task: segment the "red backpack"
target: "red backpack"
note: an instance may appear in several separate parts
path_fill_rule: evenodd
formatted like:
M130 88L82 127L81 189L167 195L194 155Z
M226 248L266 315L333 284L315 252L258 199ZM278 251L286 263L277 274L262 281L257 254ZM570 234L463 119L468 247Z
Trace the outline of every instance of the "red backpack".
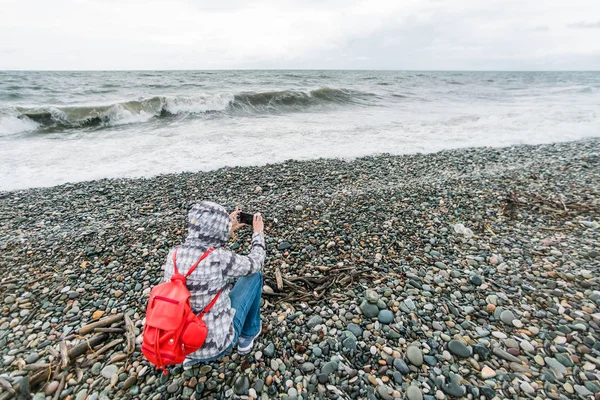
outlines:
M191 295L186 286L186 279L195 269L214 249L208 249L184 276L179 273L176 264L177 247L173 254L173 262L174 272L170 281L156 286L152 289L146 311L146 319L143 333L142 352L147 359L166 374L165 366L182 363L187 355L196 351L204 344L208 331L202 317L213 307L221 293L221 289L210 303L199 315L195 315L191 309L190 300Z

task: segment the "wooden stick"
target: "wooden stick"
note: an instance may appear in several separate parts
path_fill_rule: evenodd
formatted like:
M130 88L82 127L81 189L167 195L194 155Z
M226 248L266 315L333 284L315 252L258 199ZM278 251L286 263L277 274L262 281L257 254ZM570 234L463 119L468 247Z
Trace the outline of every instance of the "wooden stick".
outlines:
M0 387L2 387L6 392L11 394L15 396L16 392L13 388L11 384L6 380L5 379L0 377Z
M276 267L275 270L275 275L277 287L279 291L282 291L283 289L283 280L281 274L281 273L278 267Z
M24 369L30 371L36 371L40 369L47 368L52 364L44 363L33 363L24 366Z
M53 400L59 400L60 396L60 394L62 391L65 385L66 375L66 371L62 376L58 387L53 398Z
M84 326L80 328L78 333L81 335L87 334L88 333L99 327L103 327L119 321L123 319L123 314L122 313L113 315L93 323Z
M84 354L89 350L92 350L93 347L106 340L110 337L107 333L103 333L98 335L94 336L88 340L83 341L72 348L69 352L69 359L73 360Z
M126 350L127 354L132 354L135 350L136 345L135 343L136 337L135 332L135 328L134 324L130 318L126 313L124 316L126 331L125 335L127 341Z
M61 358L61 368L63 369L67 367L69 363L69 354L67 346L66 341L62 340L59 346Z
M282 293L274 293L276 292L271 293L263 292L262 294L266 296L282 297L286 297L287 295L288 294Z
M105 345L101 348L95 351L95 355L96 357L102 354L111 348L123 342L124 340L123 338L119 338L112 341Z
M125 331L125 329L121 328L97 328L93 331L100 333L124 333Z

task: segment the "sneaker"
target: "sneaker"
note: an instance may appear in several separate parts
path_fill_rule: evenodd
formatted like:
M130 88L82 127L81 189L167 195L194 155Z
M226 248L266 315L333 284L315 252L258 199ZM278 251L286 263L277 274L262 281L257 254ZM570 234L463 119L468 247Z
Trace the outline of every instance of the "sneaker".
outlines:
M238 354L242 355L250 353L253 347L254 341L260 334L262 330L262 323L257 334L252 337L244 337L240 336L238 343Z
M194 366L200 363L201 363L201 361L200 359L190 358L185 358L184 362L183 363L184 370L188 370Z

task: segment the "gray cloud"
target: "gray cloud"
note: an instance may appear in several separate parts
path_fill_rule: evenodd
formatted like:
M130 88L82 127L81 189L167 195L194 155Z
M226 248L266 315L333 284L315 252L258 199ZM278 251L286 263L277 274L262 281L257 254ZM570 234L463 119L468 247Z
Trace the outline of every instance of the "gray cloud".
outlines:
M580 22L569 24L568 27L572 28L583 29L596 28L600 28L600 21L596 21L598 22L591 22L593 23L585 22Z
M599 23L582 22L587 16L600 14L600 3L596 0L571 0L568 4L563 0L487 0L351 0L259 0L251 2L239 0L206 1L198 0L52 0L0 0L0 48L14 50L0 58L0 69L241 69L245 68L426 69L597 69L600 52L600 31L576 29L598 27Z

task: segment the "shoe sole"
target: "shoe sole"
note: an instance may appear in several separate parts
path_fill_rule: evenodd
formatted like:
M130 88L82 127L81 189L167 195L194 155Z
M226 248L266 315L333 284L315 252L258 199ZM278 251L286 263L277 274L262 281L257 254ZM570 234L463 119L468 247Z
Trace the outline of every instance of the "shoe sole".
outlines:
M250 353L253 347L254 343L254 338L247 347L242 348L238 346L238 354L243 355Z
M262 324L261 324L258 332L252 339L249 345L243 348L238 345L238 354L243 355L250 353L253 347L255 339L261 334L262 330Z

